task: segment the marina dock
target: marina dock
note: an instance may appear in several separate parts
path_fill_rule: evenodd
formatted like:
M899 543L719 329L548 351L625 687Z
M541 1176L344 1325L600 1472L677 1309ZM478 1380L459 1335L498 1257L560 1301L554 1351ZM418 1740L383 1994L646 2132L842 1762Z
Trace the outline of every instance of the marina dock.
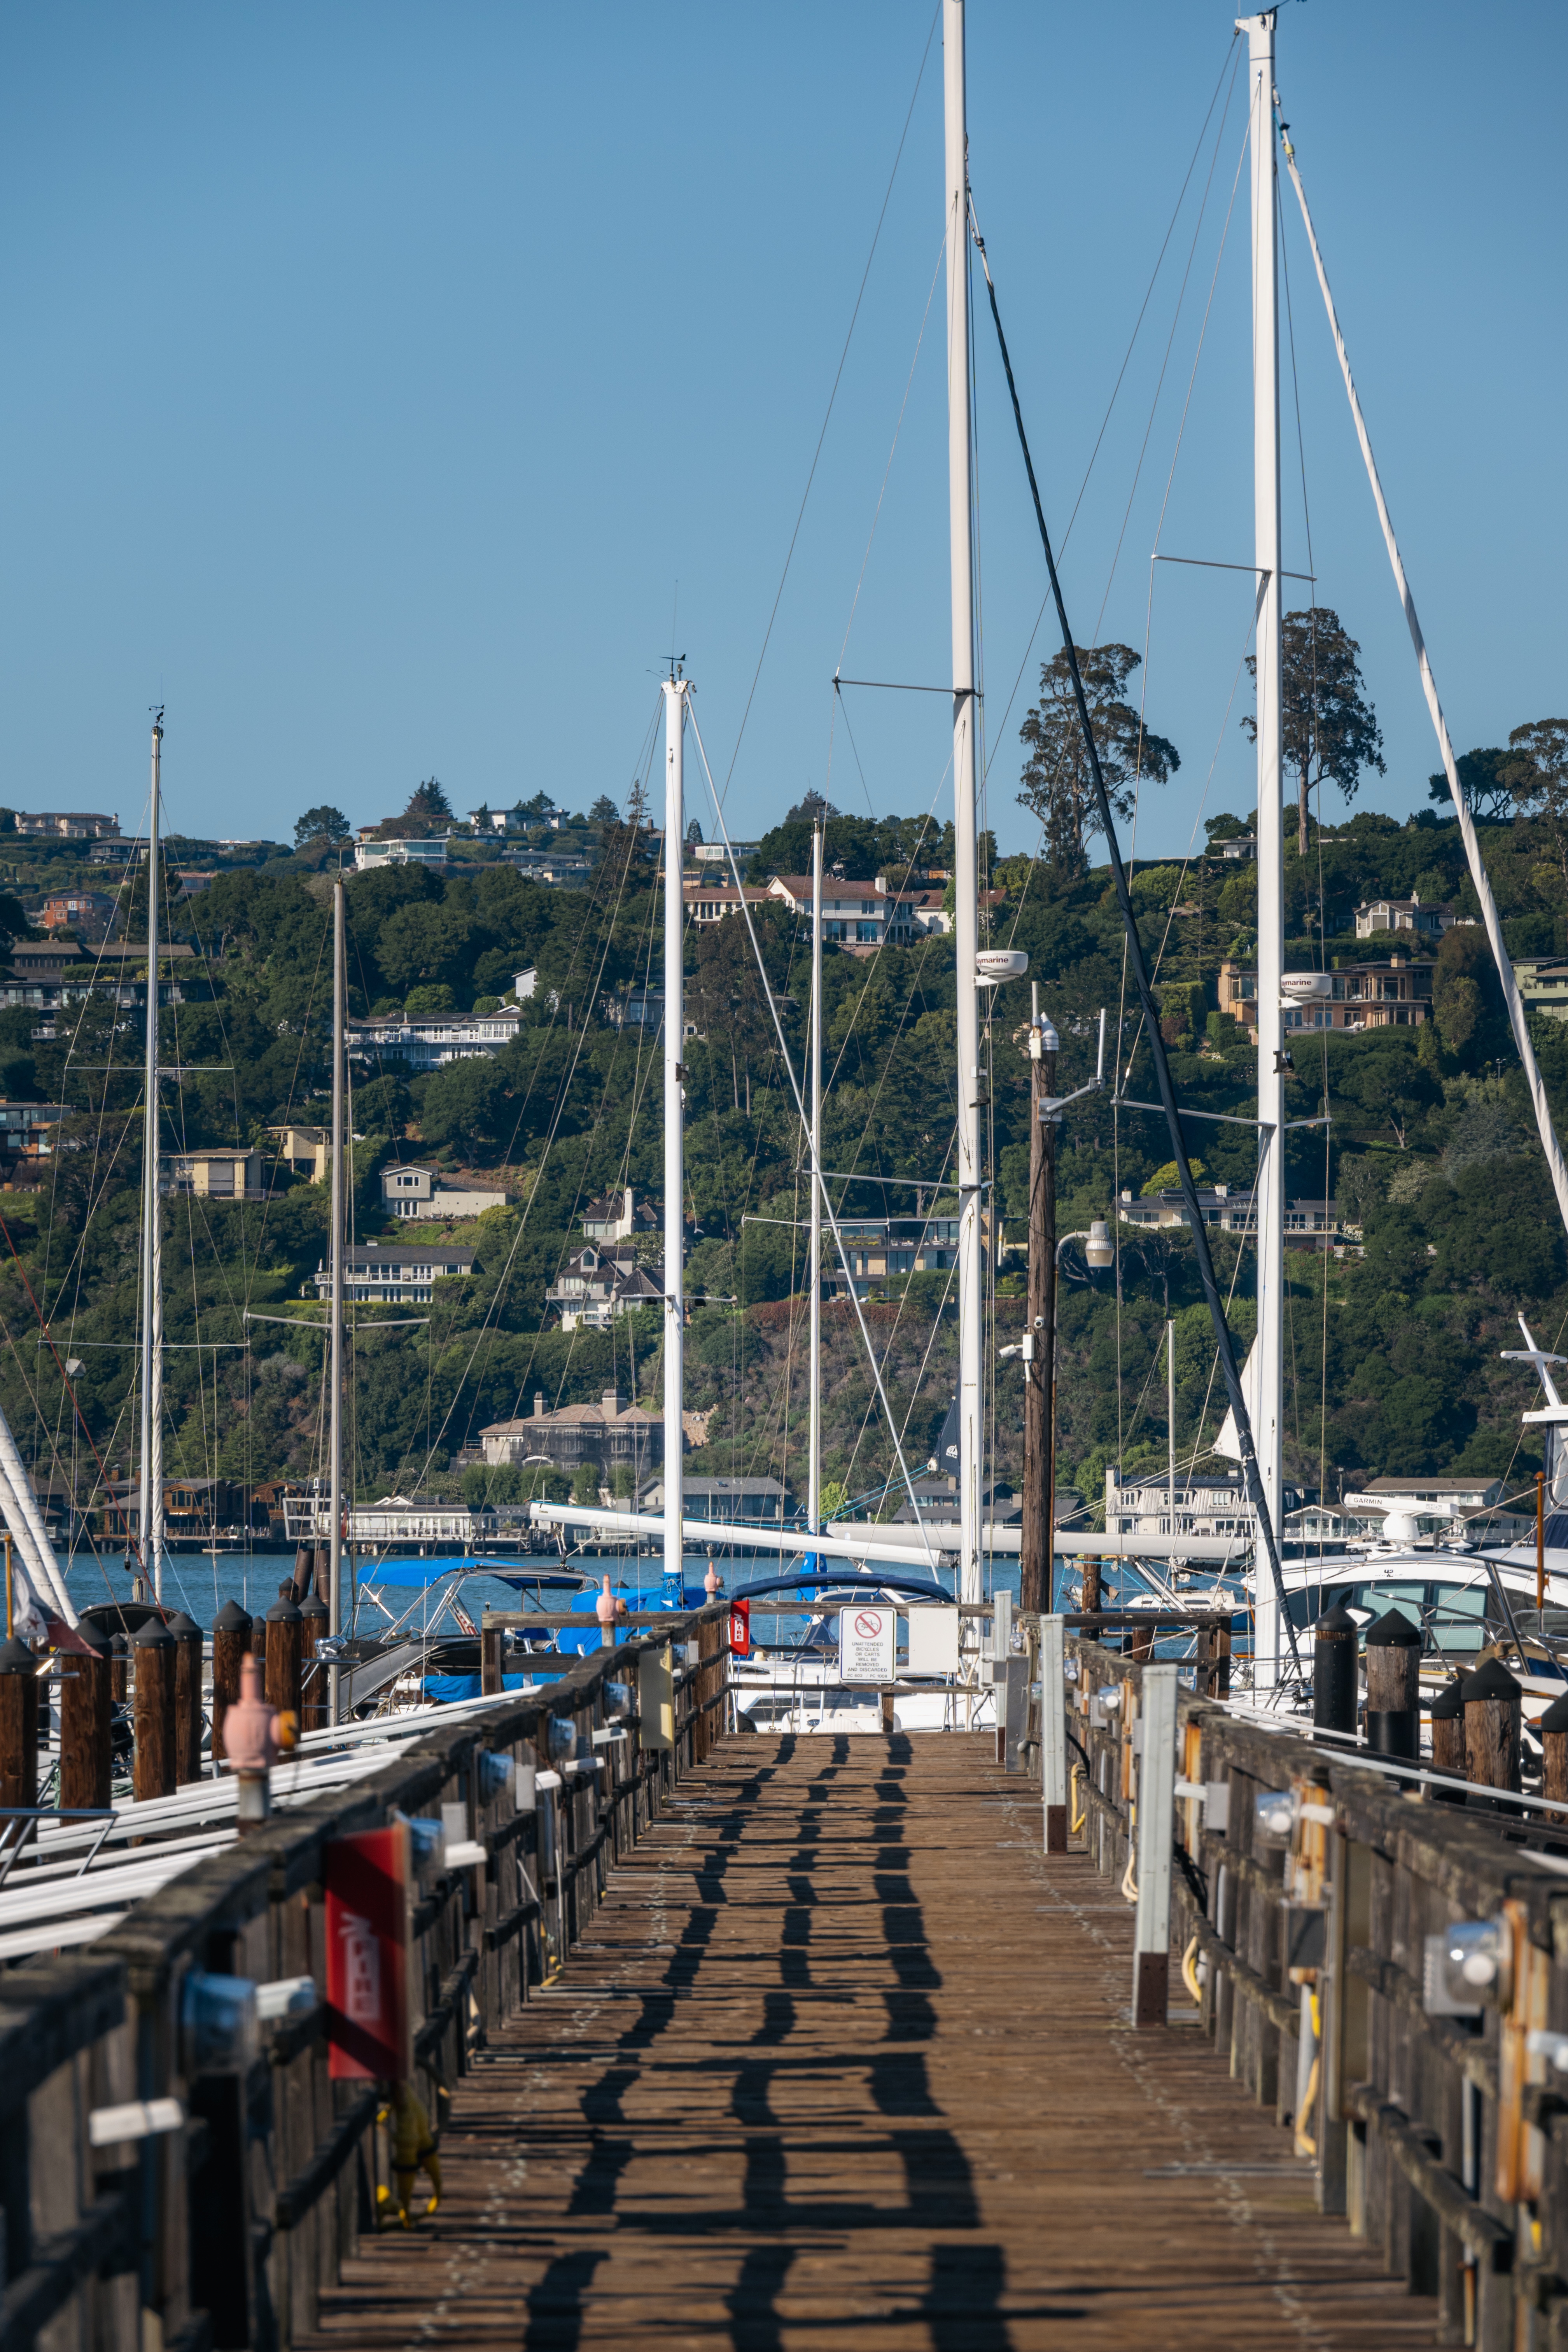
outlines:
M1047 1866L1035 1789L995 1768L990 1734L928 1738L731 1738L720 1743L644 1843L613 1874L592 1930L559 1976L476 2058L443 2141L444 2202L416 2231L384 2233L347 2263L303 2347L736 2345L755 2352L800 2344L985 2347L1073 2345L1250 2347L1282 2339L1348 2348L1432 2344L1437 2307L1384 2274L1376 2254L1316 2210L1312 2168L1210 2055L1194 2011L1156 2038L1133 2032L1128 2010L1132 1907L1080 1856Z

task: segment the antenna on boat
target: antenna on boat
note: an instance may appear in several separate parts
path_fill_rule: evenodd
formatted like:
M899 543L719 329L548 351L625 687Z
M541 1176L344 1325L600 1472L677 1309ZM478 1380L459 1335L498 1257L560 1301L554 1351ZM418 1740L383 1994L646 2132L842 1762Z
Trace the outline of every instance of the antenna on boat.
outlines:
M950 532L953 719L955 960L957 980L959 1360L960 1519L959 1600L975 1605L982 1600L980 1496L983 1415L981 1351L983 1305L981 1269L981 1077L977 984L978 913L973 520L971 499L971 380L964 0L943 0Z

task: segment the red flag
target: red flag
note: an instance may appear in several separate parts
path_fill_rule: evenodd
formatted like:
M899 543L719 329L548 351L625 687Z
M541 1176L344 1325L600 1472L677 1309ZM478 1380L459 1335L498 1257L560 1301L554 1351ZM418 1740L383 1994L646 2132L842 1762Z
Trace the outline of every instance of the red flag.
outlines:
M413 2072L407 1995L409 1832L401 1822L387 1829L354 1834L329 1843L326 1848L327 2021L331 2078L404 2080Z

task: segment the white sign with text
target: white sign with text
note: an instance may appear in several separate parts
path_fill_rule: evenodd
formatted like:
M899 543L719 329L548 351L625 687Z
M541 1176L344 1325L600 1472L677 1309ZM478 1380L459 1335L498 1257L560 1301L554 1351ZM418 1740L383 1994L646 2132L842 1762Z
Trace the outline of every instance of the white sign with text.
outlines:
M843 1609L839 1615L840 1679L847 1684L885 1684L895 1680L897 1613L892 1607L861 1605Z

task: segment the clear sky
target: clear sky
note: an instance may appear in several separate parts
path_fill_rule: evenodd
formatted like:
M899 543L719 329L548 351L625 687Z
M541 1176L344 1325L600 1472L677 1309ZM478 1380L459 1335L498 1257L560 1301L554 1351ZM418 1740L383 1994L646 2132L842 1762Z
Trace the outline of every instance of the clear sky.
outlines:
M166 789L172 822L192 832L287 836L300 810L328 799L362 823L393 812L433 772L459 809L547 789L572 806L627 791L674 632L737 833L754 834L827 773L840 806L945 811L946 706L939 698L858 695L835 730L829 681L849 630L845 675L943 683L950 675L941 293L921 331L942 232L941 53L927 0L777 6L402 3L71 5L0 16L1 648L7 716L0 800L140 812L148 704L167 701ZM1076 634L1148 645L1148 719L1184 755L1142 817L1142 854L1179 848L1216 809L1250 809L1243 577L1161 566L1150 611L1151 549L1173 553L1251 561L1246 180L1220 251L1243 135L1229 14L1189 0L973 0L969 29L972 172L1053 526L1065 531L1190 161L1199 158L1066 551ZM1280 9L1279 81L1458 748L1563 709L1563 141L1568 13L1544 0L1497 11L1452 0L1300 0ZM1318 595L1359 636L1389 756L1363 804L1419 805L1436 757L1294 212L1286 218ZM1036 828L1014 803L1042 572L993 343L980 319L978 401L989 813L1005 848L1033 846ZM908 136L761 676L763 638L916 80ZM1300 465L1287 351L1287 562L1307 569Z

